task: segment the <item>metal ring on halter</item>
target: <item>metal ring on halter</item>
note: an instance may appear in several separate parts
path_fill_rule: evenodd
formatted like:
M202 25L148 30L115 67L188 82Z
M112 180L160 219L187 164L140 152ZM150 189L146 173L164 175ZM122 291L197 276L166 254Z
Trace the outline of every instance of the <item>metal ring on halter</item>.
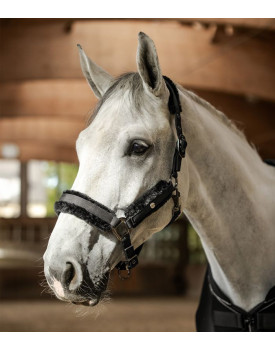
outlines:
M118 273L119 277L121 280L125 280L129 279L131 275L131 271L128 266L129 265L126 265L127 275L123 276L121 273L122 270L118 269Z

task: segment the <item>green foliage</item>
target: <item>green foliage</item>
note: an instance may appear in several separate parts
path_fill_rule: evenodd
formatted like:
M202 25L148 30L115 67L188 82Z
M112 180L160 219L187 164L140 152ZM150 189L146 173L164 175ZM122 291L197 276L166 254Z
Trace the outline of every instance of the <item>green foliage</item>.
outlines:
M67 189L70 189L73 183L78 171L78 166L74 164L50 162L46 162L45 170L45 174L46 180L50 179L55 181L49 183L56 183L56 186L50 186L48 181L46 181L47 201L46 205L47 211L47 217L55 216L54 208L54 204L56 200L60 197L63 191Z
M78 166L75 164L63 163L59 163L58 166L59 179L60 179L58 188L59 188L60 193L59 196L65 190L71 188L71 186L72 186L78 171Z

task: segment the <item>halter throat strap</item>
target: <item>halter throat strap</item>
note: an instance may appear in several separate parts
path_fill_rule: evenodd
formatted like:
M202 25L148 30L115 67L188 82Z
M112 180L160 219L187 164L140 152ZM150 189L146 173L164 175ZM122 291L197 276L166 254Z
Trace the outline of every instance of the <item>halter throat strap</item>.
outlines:
M179 98L179 94L177 89L175 85L172 80L165 76L163 76L167 87L170 93L169 97L168 106L170 113L175 115L175 125L178 139L177 140L173 160L172 171L171 176L177 179L178 173L181 169L181 162L183 157L184 159L187 143L182 131L181 118L182 107Z
M127 270L129 275L130 270L138 264L138 255L141 250L142 245L135 250L132 245L130 237L131 230L140 224L143 220L163 206L168 200L172 198L174 203L171 221L170 220L169 224L176 220L181 213L181 209L179 203L180 193L177 187L178 183L177 181L178 173L181 168L181 160L185 155L185 151L187 144L184 136L182 132L180 112L181 108L178 91L174 83L168 78L164 76L165 83L170 93L168 107L171 114L175 114L175 124L178 138L176 143L170 180L168 181L160 181L125 209L125 218L118 218L113 210L110 209L86 195L80 192L71 190L66 190L55 204L55 211L58 216L61 213L67 213L76 216L90 225L106 232L112 232L117 239L121 242L126 260L119 263L116 267L119 270ZM173 184L173 177L175 184Z

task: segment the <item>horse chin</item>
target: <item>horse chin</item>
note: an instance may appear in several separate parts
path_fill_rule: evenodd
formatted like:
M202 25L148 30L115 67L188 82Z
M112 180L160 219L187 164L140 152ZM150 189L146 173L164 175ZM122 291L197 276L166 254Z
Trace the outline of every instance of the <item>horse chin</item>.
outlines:
M75 291L71 291L67 288L62 296L55 291L57 298L63 301L69 302L76 305L80 305L90 307L96 306L100 301L105 298L107 293L106 291L109 279L109 272L106 273L94 283L90 278L87 270L84 274L85 277L82 282L80 286Z
M80 301L72 302L75 304L91 307L95 306L103 299L106 294L107 285L108 285L109 278L110 272L106 272L101 278L98 278L96 282L93 282L88 276L87 278L88 273L87 272L86 277L80 289L79 288L79 293Z
M94 299L87 300L89 299L85 300L87 301L75 302L76 301L72 302L72 303L76 305L78 305L92 307L97 305L101 299L101 296L98 297L100 298Z

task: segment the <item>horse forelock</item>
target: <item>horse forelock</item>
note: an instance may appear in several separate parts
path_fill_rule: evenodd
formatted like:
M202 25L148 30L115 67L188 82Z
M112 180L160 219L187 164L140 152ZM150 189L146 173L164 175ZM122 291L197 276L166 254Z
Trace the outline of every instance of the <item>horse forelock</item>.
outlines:
M116 95L120 93L122 95L126 93L130 100L131 106L140 112L142 106L143 98L143 94L144 90L142 80L140 76L137 72L129 72L124 74L123 74L116 78L113 83L103 96L99 101L96 106L92 114L89 118L87 122L87 126L89 126L95 118L99 112L104 103Z

